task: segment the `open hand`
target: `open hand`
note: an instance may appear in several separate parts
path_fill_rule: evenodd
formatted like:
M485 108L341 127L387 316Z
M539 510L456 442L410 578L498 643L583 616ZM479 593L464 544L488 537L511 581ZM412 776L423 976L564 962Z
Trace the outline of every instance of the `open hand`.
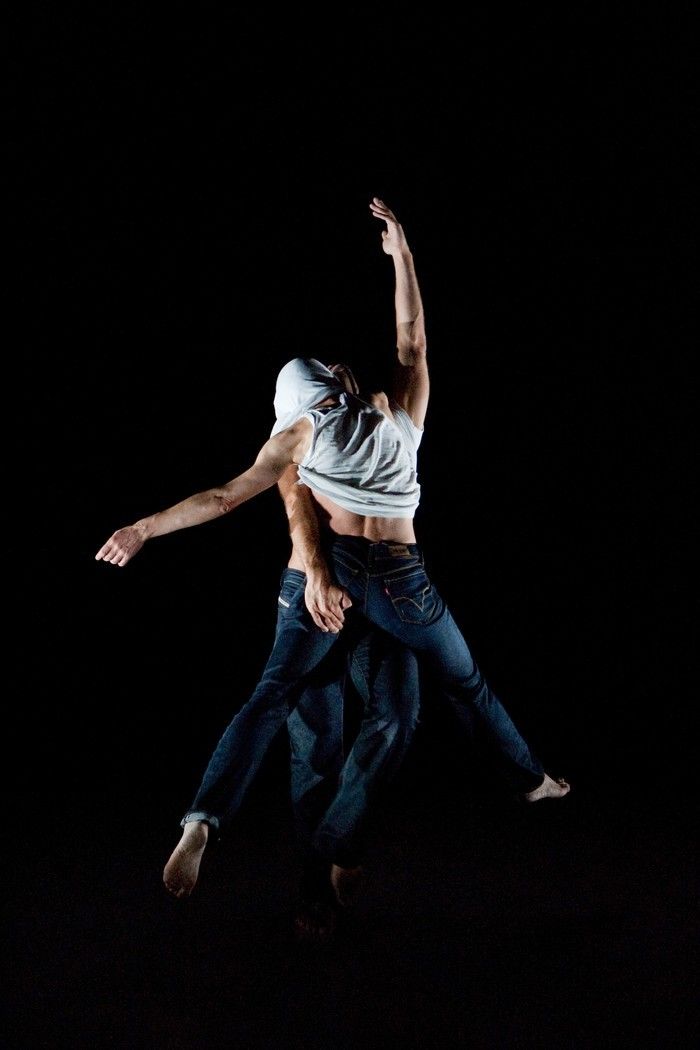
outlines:
M374 216L386 222L387 229L382 232L382 246L385 253L392 256L400 254L407 246L407 242L402 227L389 207L378 198L374 197L369 205Z
M117 530L95 555L95 560L103 560L122 567L141 549L146 541L143 531L138 525L132 525Z

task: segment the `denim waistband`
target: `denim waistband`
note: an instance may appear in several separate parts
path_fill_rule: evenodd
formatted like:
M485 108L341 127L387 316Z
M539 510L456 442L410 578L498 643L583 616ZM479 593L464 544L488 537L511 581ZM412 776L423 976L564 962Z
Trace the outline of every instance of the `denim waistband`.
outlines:
M396 541L372 541L363 537L336 535L330 539L329 550L344 551L354 556L369 567L381 563L391 562L398 566L402 560L421 558L421 549L417 543L403 543Z

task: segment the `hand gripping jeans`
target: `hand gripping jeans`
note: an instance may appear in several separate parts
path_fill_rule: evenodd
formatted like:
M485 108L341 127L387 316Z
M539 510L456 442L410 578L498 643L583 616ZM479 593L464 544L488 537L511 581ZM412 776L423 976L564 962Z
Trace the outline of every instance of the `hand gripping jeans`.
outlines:
M325 634L314 625L304 603L305 574L286 568L281 576L276 634L272 652L252 697L229 724L211 758L195 798L183 821L204 820L216 829L226 824L238 809L272 739L286 719L290 737L291 759L291 793L297 837L305 861L312 869L318 857L349 868L361 862L369 808L379 789L394 776L405 754L417 722L419 700L417 660L411 651L384 633L373 630L356 610L349 609L341 635ZM343 707L345 679L349 675L363 703L362 721L347 758L343 761Z

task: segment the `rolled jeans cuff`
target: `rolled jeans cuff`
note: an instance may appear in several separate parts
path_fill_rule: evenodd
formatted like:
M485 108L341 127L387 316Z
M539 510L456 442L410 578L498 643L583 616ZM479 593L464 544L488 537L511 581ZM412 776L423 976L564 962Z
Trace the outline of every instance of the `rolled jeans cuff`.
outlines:
M180 823L182 827L191 822L202 822L207 824L214 830L218 832L220 827L218 818L203 811L193 811L187 813L182 819Z

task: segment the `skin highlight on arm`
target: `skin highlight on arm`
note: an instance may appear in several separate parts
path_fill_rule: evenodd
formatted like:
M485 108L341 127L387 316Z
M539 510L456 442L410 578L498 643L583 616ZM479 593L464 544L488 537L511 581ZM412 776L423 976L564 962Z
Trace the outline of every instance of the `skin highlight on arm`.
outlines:
M227 514L245 502L276 484L287 467L300 461L306 453L311 434L311 425L308 420L302 419L290 427L271 438L264 444L252 466L225 484L194 494L175 504L116 531L95 555L95 560L103 560L122 568L139 552L148 540L180 530L209 522Z
M395 307L397 356L392 393L393 400L409 415L416 426L422 428L425 420L429 396L429 381L424 309L412 254L403 229L392 210L376 196L370 204L370 209L375 217L386 223L386 229L382 233L382 247L384 252L392 258L395 271L395 288L394 303Z

